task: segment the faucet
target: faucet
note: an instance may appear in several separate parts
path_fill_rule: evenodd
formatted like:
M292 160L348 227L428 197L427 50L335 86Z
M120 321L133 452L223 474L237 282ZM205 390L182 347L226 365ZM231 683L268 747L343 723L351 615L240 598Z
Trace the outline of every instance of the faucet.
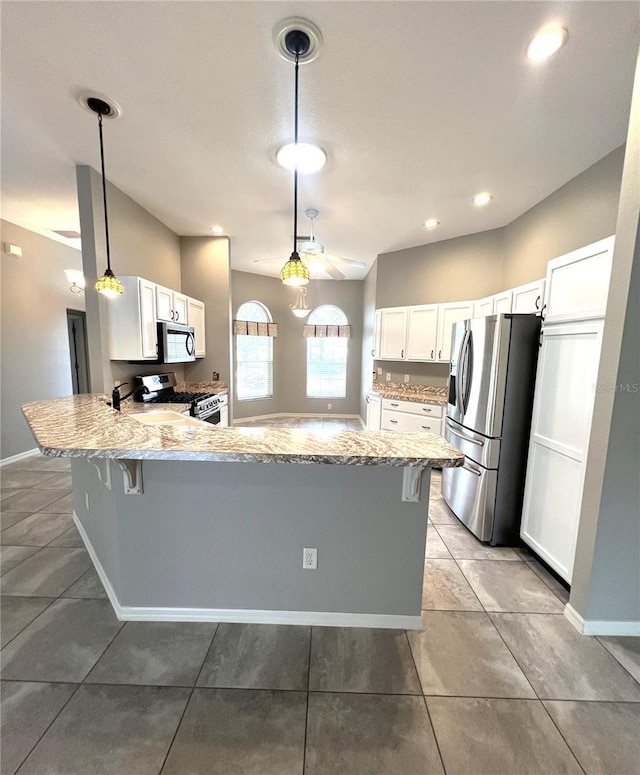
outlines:
M145 385L140 385L135 388L124 396L120 396L119 389L130 383L125 382L115 386L112 392L112 406L114 410L121 411L121 402L129 398L139 392L146 393L150 392Z

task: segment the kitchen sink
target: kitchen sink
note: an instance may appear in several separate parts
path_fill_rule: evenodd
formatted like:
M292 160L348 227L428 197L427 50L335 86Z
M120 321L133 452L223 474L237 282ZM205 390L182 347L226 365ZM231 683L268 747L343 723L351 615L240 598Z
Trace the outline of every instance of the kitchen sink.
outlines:
M189 427L203 427L203 422L194 418L175 411L162 411L153 411L137 413L128 413L126 416L134 419L144 424L156 426Z

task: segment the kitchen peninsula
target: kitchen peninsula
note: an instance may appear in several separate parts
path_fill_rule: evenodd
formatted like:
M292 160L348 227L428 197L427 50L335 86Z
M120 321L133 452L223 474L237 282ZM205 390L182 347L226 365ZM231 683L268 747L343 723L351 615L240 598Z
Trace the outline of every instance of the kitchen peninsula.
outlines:
M119 619L257 622L410 628L421 628L420 610L431 467L462 466L464 455L434 434L246 428L219 429L194 420L187 426L153 425L135 418L141 406L125 403L123 412L114 411L102 395L84 395L27 404L22 409L43 455L71 457L75 521ZM317 548L317 570L303 569L303 549Z

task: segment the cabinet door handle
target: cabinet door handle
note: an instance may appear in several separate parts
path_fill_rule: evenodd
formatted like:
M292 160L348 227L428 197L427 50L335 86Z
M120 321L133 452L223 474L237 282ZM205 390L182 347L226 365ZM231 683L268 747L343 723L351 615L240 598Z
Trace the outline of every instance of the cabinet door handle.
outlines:
M176 309L175 314L175 321L177 322L179 319L179 313Z
M432 348L431 353L430 359L434 359L434 351Z
M541 297L539 294L536 298L535 302L535 306L536 310L539 310L540 308L539 304L540 306Z
M170 310L170 317L173 322L174 319L174 311L172 310Z
M440 361L441 357L441 350L439 350L438 353L438 358Z
M401 352L401 358L404 358L404 349L402 349Z

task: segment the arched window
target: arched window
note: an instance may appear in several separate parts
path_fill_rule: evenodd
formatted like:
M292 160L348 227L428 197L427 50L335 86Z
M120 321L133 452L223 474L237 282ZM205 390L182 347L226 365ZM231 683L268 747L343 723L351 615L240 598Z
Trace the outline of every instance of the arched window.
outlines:
M307 384L306 393L308 398L346 398L347 351L348 339L337 337L313 337L307 338ZM313 310L308 316L308 325L328 325L343 326L348 324L347 317L341 309L332 305L322 305Z
M236 367L237 371L236 386L238 400L250 400L264 398L269 398L273 396L273 336L263 336L238 335L236 339ZM260 323L271 323L272 319L269 311L264 305L257 301L249 301L240 306L237 313L237 320L250 321Z

